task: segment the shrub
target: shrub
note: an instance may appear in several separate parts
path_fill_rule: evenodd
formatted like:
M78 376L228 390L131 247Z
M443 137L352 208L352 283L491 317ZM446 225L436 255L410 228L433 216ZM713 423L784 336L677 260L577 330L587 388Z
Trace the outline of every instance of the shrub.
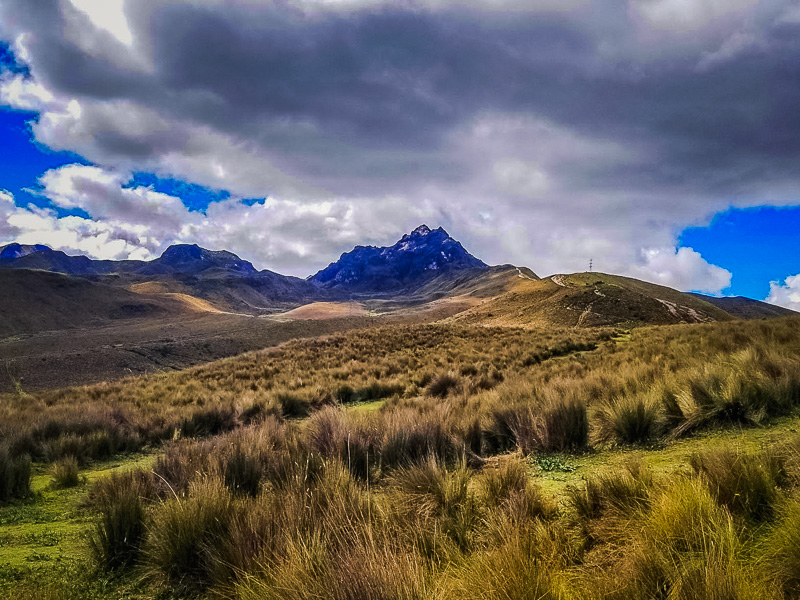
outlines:
M145 533L145 498L154 496L154 489L151 479L146 477L146 473L113 474L103 482L101 486L94 491L93 497L100 514L93 531L89 538L89 548L96 563L102 570L113 571L129 567L138 562Z
M0 502L7 502L12 499L26 497L30 494L31 462L30 458L26 455L14 458L11 458L6 448L0 446Z
M690 461L692 467L708 485L709 490L719 503L725 506L733 513L758 521L762 521L771 518L778 495L777 486L784 482L785 474L782 462L775 453L767 452L756 455L745 454L728 449L716 449L693 455Z
M210 574L212 567L209 561L209 549L225 536L231 522L236 517L235 506L227 490L214 482L205 482L194 485L188 497L169 500L158 506L153 515L152 522L143 551L144 561L149 572L174 588L188 592L196 592L207 588L211 582Z
M57 489L77 486L80 482L79 475L78 463L75 457L69 457L62 459L54 463L51 468L51 485Z

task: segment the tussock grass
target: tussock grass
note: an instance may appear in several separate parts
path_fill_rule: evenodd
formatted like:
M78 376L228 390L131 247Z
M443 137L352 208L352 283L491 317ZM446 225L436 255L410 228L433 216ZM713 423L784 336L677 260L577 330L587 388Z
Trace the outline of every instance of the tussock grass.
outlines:
M157 506L152 517L152 525L149 529L143 551L144 562L149 574L176 589L186 592L201 591L211 584L209 573L213 567L210 551L227 532L231 522L235 518L236 504L220 483L212 480L196 483L191 494L184 498L173 498Z
M782 503L778 509L778 516L777 521L767 537L764 546L763 560L767 571L788 599L800 596L800 499L793 497Z
M597 438L603 441L613 440L625 444L643 444L651 441L660 434L661 406L657 398L652 393L636 396L631 395L618 398L612 398L600 404L595 411Z
M0 502L7 502L12 499L18 499L27 497L30 493L31 467L31 459L26 455L12 458L5 447L0 446Z
M77 486L80 482L78 462L75 457L70 456L62 459L54 463L51 467L51 484L54 488L59 489L73 487Z
M800 329L792 319L765 322L708 324L636 330L626 342L614 343L600 331L536 331L519 329L399 326L289 344L268 353L254 353L180 373L32 396L29 402L0 405L0 482L13 480L11 465L25 455L53 462L72 455L81 463L150 444L162 447L155 467L96 485L87 503L99 516L93 539L95 560L103 569L141 575L178 594L230 598L757 598L796 593L792 530L796 527L793 503L800 481L800 441L757 453L729 449L697 454L684 472L662 479L637 460L617 471L587 475L560 504L540 490L526 462L549 454L603 452L607 445L665 443L705 428L758 426L796 410L800 401ZM352 403L382 398L367 410ZM545 350L551 355L537 362L529 357Z
M95 486L92 495L92 502L99 512L99 517L95 524L94 530L89 536L89 548L96 565L103 571L117 571L138 564L146 530L146 501L155 496L155 488L151 478L140 472L132 472L119 475L115 474Z
M787 478L783 459L776 452L766 451L756 455L737 452L731 449L718 449L691 456L691 466L706 483L710 492L720 504L724 505L734 514L757 521L763 521L772 517L775 506L780 496L780 489L786 482Z

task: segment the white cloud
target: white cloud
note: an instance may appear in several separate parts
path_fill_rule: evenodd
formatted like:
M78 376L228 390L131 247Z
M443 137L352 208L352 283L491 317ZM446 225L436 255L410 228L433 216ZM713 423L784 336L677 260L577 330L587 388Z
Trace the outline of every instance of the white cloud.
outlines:
M717 294L730 285L732 275L729 271L709 263L697 252L691 248L682 247L678 249L672 248L647 248L642 251L643 263L633 267L632 272L639 274L639 278L680 290L695 291Z
M153 259L172 243L196 243L207 248L231 250L260 267L305 277L338 257L338 252L360 243L379 243L393 236L398 228L409 228L435 215L431 207L422 203L412 205L402 198L386 197L378 204L373 199L302 202L271 197L251 205L236 197L212 203L205 212L190 211L178 197L157 192L147 186L130 186L131 174L76 164L47 171L40 179L40 193L62 209L82 209L90 218L73 215L58 217L56 210L15 206L11 193L0 191L0 242L43 243L72 254L81 253L100 259Z
M55 98L51 92L34 80L17 74L5 73L0 76L0 103L22 110L33 110L38 111L51 106Z
M125 0L70 0L74 7L86 14L95 26L108 32L125 45L130 46L134 40L124 13L124 6Z
M786 278L783 283L776 281L770 282L770 292L766 300L766 302L794 310L800 312L800 273Z

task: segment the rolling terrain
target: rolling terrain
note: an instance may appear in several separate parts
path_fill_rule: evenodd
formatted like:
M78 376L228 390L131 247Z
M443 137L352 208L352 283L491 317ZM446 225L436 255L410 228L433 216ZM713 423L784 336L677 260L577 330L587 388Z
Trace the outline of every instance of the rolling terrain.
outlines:
M555 275L541 280L520 279L513 290L485 301L478 306L452 317L451 321L464 324L560 326L587 327L621 324L627 326L725 321L732 320L733 316L722 309L695 296L664 287L629 278L599 273L580 273L568 275Z
M0 295L2 302L0 313L0 336L6 336L50 330L93 327L121 321L177 316L189 310L184 304L168 296L152 294L138 294L121 288L100 284L75 276L36 270L0 270Z
M358 247L307 280L261 270L230 252L206 250L194 245L174 245L153 261L95 261L83 256L70 256L44 246L11 244L0 249L0 363L0 390L12 390L18 385L30 390L98 382L139 374L180 369L227 356L271 346L296 338L396 323L431 323L538 328L627 326L705 322L792 315L792 311L744 298L718 298L689 294L624 277L594 273L556 275L541 279L530 269L510 265L488 266L471 255L441 228L432 230L423 225L387 248Z
M796 312L786 308L740 296L734 297L714 297L696 293L692 295L697 297L724 310L734 317L745 319L774 318L796 315Z

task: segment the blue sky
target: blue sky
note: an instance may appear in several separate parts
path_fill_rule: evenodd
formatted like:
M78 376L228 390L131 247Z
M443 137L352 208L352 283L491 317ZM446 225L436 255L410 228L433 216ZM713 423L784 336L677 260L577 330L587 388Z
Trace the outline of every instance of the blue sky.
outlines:
M722 291L728 295L741 295L762 300L769 294L769 281L781 281L789 275L800 272L800 207L779 208L767 207L746 209L732 209L716 215L708 227L689 228L683 231L680 237L681 244L695 249L711 262L731 271L733 275L731 288Z
M0 191L0 244L15 238L101 258L153 258L171 243L184 242L233 251L260 267L303 277L314 272L357 244L388 245L418 225L442 226L485 262L527 265L541 275L584 270L591 257L597 269L685 289L800 304L800 256L797 232L800 221L800 11L794 2L712 4L699 0L520 2L516 0L419 0L413 8L384 0L373 3L302 0L293 3L153 2L66 0L32 7L26 0L0 0Z

